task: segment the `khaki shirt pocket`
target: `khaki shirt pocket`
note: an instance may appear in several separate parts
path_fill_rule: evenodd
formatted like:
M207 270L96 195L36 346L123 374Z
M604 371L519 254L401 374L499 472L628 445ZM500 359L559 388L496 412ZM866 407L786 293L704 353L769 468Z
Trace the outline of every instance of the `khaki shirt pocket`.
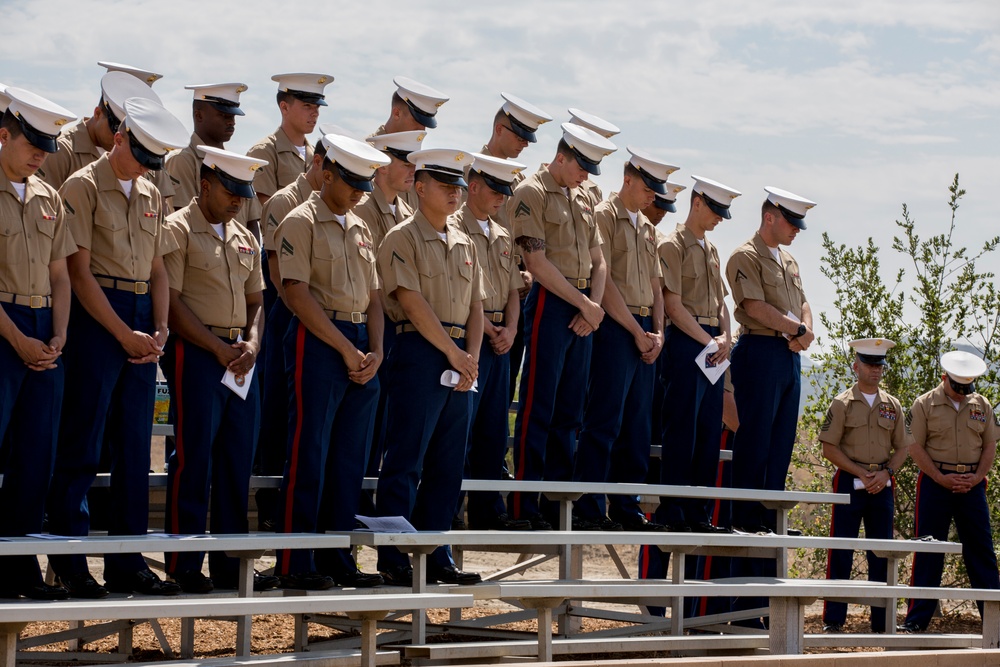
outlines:
M1 256L7 265L11 266L23 264L27 261L27 249L25 244L21 238L22 230L20 224L15 224L15 220L5 221L0 220L0 249L2 252Z
M321 274L330 276L331 285L344 285L347 281L346 265L343 246L338 244L328 244L319 239L314 239L313 246L313 256L316 268Z

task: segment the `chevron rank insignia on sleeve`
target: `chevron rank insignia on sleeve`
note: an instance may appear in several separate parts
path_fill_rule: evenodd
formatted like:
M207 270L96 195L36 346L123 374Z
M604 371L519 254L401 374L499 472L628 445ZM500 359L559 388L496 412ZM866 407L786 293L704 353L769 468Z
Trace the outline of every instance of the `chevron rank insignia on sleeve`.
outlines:
M531 209L524 201L520 201L518 205L515 210L515 217L527 216L531 214Z
M282 239L280 247L280 256L294 256L294 249L292 245L287 239Z

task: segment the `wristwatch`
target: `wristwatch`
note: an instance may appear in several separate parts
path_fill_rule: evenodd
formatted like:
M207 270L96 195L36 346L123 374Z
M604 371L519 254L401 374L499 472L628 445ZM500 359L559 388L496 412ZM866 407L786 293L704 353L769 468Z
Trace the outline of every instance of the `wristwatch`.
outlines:
M894 478L894 471L891 467L887 466L886 465L885 470L888 474L890 478Z
M805 334L807 330L805 323L800 323L798 327L797 332L791 338L797 338Z

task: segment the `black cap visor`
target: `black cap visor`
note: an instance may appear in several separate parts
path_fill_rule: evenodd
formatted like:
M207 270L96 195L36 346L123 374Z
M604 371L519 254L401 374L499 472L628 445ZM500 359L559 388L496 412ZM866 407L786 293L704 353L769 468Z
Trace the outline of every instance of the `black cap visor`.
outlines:
M306 103L319 105L320 106L328 106L324 95L306 91L302 91L290 89L286 89L285 92Z
M110 129L113 134L118 132L121 124L121 121L112 110L110 106L102 95L102 107Z
M665 211L672 212L676 212L675 202L656 197L654 203L656 207Z
M867 365L876 366L886 366L888 363L885 356L857 353L858 360Z
M517 136L531 143L537 142L537 138L535 133L535 129L531 128L517 119L509 113L505 113L506 116L510 123L509 129Z
M367 178L350 171L346 169L338 163L334 163L338 174L343 181L354 189L365 192L373 192L373 182L374 174Z
M804 215L799 215L779 204L775 204L787 221L794 226L801 230L805 230L806 226L804 222Z
M165 155L160 155L148 150L133 134L127 127L125 133L127 135L132 155L139 164L148 169L153 170L158 170L162 169L165 161Z
M449 185L453 185L465 188L469 187L462 172L457 172L454 170L435 165L427 165L419 171L426 171L431 177L440 182Z
M703 200L713 212L725 219L731 219L731 214L729 210L729 206L725 206L715 201L703 193L698 193L702 198Z
M595 161L582 154L576 148L572 147L571 148L580 167L589 173L596 176L601 174L600 165L599 167L600 161Z
M240 108L239 104L222 98L210 96L203 96L202 101L206 102L219 111L225 114L243 116L246 114Z
M37 148L47 153L56 153L58 149L57 140L57 135L52 135L40 132L33 127L19 114L14 114L18 121L22 132L29 142Z
M645 184L655 193L660 194L666 194L665 180L661 180L654 177L640 167L633 164L632 166L636 168Z
M218 167L214 167L213 170L226 190L234 195L245 198L252 198L256 196L251 181L244 181L235 179L219 169Z
M479 174L490 188L496 192L510 197L513 193L512 184L498 179L491 175L482 171L477 170L475 173Z
M969 395L975 392L975 384L974 382L963 384L956 382L949 374L948 376L949 382L952 389L957 393L961 395Z
M408 162L408 157L410 154L410 152L387 146L381 150L384 152L397 159L403 162Z
M436 111L433 113L428 113L415 106L409 99L404 99L407 105L413 118L419 123L428 128L437 128L437 122L435 117Z

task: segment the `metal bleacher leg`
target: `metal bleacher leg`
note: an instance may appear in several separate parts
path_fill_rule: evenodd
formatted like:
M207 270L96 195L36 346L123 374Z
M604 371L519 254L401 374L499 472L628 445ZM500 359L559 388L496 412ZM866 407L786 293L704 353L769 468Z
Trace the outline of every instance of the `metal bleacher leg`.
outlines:
M192 659L194 656L194 632L195 618L188 617L180 619L181 629L181 639L180 658L185 659Z
M293 643L293 650L296 652L303 652L308 651L308 615L302 614L294 614Z
M779 597L771 597L769 614L770 622L769 633L770 651L771 655L798 655L803 653L804 645L804 618L806 605L799 598Z
M416 551L412 554L413 576L413 582L412 587L413 593L425 593L427 586L426 580L427 574L427 553L422 551ZM422 644L426 643L427 623L426 610L414 609L412 613L411 631L412 637L411 644Z
M984 601L983 621L982 634L983 638L982 649L995 649L1000 648L1000 602L996 601Z
M896 618L898 598L891 598L887 600L885 611L885 632L889 634L896 634ZM899 557L887 557L887 586L894 586L898 585L898 573Z
M23 622L13 622L9 623L0 623L0 667L15 667L16 663L16 653L18 636L20 632L28 623Z
M540 607L537 609L538 621L538 662L552 662L553 658L552 635L552 607Z
M671 635L678 636L683 635L684 597L671 597ZM686 557L684 552L673 552L671 562L671 582L676 585L684 584L685 563Z
M252 616L246 615L237 617L236 640L236 655L242 657L251 655ZM255 558L241 557L239 569L238 597L253 597L254 566Z

